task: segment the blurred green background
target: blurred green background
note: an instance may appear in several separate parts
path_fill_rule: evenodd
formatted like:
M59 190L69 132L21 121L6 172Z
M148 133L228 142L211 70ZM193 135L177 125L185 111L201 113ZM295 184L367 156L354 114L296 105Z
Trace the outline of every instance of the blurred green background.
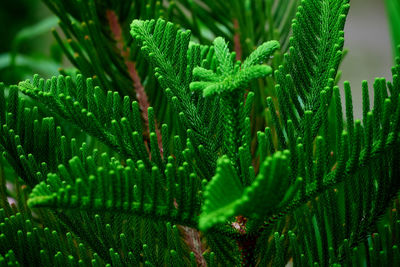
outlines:
M57 26L57 20L39 0L0 0L0 32L1 36L0 47L0 80L8 84L14 84L19 81L32 77L33 73L38 73L45 77L57 74L59 66L64 66L69 63L63 57L50 32L51 28ZM393 63L393 56L386 9L384 0L351 0L351 7L346 27L345 34L346 39L345 46L349 51L341 67L343 72L341 82L347 80L351 82L353 89L353 97L356 117L361 117L361 80L367 80L372 84L375 77L390 77L390 70ZM394 0L385 0L389 2Z
M51 34L50 29L57 25L57 20L44 5L38 0L0 0L0 7L0 81L9 84L14 84L22 80L32 77L32 74L38 73L47 77L56 74L61 63L61 51L56 44Z

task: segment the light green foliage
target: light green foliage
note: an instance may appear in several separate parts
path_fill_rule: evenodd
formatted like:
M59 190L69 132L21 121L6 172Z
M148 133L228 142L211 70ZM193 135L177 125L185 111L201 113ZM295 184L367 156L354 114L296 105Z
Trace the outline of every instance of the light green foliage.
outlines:
M279 48L279 44L275 41L268 42L262 45L249 56L242 65L239 61L234 65L232 58L236 54L231 54L228 49L228 47L223 38L219 37L214 42L215 59L218 63L217 74L201 67L196 67L193 71L193 78L200 81L190 83L190 89L194 91L199 90L203 91L203 97L211 96L215 94L229 93L237 89L244 89L252 80L265 77L272 73L272 68L266 65L261 65L259 64L273 54L274 51Z
M340 91L336 82L340 63L343 57L344 25L349 6L348 0L220 1L106 1L44 0L59 19L66 41L54 30L54 35L76 70L61 70L61 75L47 79L37 76L9 88L0 83L0 167L0 266L15 266L35 264L42 266L262 266L286 266L290 260L294 266L388 266L399 263L400 222L397 196L400 186L400 58L392 69L392 79L377 78L372 86L374 95L371 106L367 81L362 82L363 119L354 118L351 85L344 82L344 112Z

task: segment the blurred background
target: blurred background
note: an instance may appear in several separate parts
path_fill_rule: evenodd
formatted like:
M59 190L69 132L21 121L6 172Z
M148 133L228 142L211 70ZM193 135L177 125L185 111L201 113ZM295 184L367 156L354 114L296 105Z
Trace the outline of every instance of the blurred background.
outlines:
M45 77L56 75L59 67L68 64L57 45L50 31L53 27L57 26L57 20L39 0L1 0L0 5L0 80L8 84L14 84L21 80L31 78L34 73L38 73ZM361 118L361 80L368 80L371 86L375 77L391 77L390 71L393 64L393 55L390 34L384 0L351 0L351 7L345 30L345 46L349 51L341 67L343 72L340 84L347 80L351 82L353 90L353 98L356 117Z
M57 20L40 0L0 0L0 7L0 80L6 84L14 84L22 80L32 77L32 74L37 73L47 77L57 74L59 66L61 65L61 51L55 41L50 31L51 28L57 26Z
M361 82L366 79L369 83L371 88L375 77L380 77L391 78L391 68L394 62L394 58L393 53L387 14L384 0L351 0L351 6L345 29L345 46L349 51L341 66L342 74L340 85L343 90L343 81L351 81L353 95L354 115L358 118L362 117L361 107L362 103L361 92ZM370 90L372 96L373 92Z

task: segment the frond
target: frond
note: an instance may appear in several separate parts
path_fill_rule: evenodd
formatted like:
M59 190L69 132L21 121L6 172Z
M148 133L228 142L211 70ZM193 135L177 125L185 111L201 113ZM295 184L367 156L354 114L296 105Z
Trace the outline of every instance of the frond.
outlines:
M214 43L215 59L219 64L219 66L216 73L213 72L202 67L196 67L193 71L193 77L195 81L190 84L190 89L193 91L203 91L203 97L232 92L239 89L243 90L250 82L256 79L265 77L272 73L272 68L266 65L262 65L262 62L269 58L279 47L279 43L273 41L265 43L261 46L248 57L242 65L238 60L233 66L232 56L223 38L219 36Z
M264 43L257 47L255 51L252 52L244 61L242 66L244 69L251 66L259 64L262 62L264 62L271 57L274 53L274 52L280 48L280 46L279 42L275 41L270 41Z
M306 244L304 242L298 235L291 231L289 231L290 246L292 249L294 266L303 266L311 264L327 264L331 265L346 264L356 266L361 266L365 264L373 266L388 266L392 264L398 264L399 260L399 238L398 234L399 227L398 214L397 209L388 213L387 223L379 223L378 228L361 244L354 246L351 245L351 241L347 239L341 240L342 246L338 252L333 247L329 247L329 252L324 252L325 258L318 258L316 254L312 255L313 251L318 251L317 248L310 249L310 243ZM315 241L320 242L321 240Z
M59 1L43 0L59 18L65 40L54 30L54 36L67 57L78 70L59 70L63 75L46 80L37 76L11 87L0 84L0 266L40 265L121 266L285 266L289 263L295 266L378 266L399 265L400 220L398 196L400 186L400 58L396 58L391 81L378 77L371 87L374 96L371 100L368 82L362 81L362 120L354 117L352 87L344 81L343 107L339 86L339 66L344 56L344 27L350 0L215 1L210 0L142 1Z
M232 59L232 55L229 51L228 45L222 37L218 37L213 41L215 57L218 63L218 69L221 75L226 76L233 73L234 69L233 61Z
M0 123L2 126L0 130L1 134L0 145L3 155L26 184L32 187L44 180L47 174L52 171L56 170L58 164L65 164L72 157L87 149L86 143L79 147L79 141L75 138L71 139L64 134L62 128L53 117L41 117L38 106L34 106L25 99L18 96L18 91L17 87L10 87L8 91L8 96L5 97L6 89L4 85L0 84L0 112L1 116Z
M157 229L148 225L140 229L136 227L134 236L128 226L121 233L117 226L107 223L97 213L91 223L86 216L86 223L90 223L91 228L87 229L95 243L96 247L91 247L89 242L73 232L65 232L54 220L51 227L47 227L40 224L28 213L23 213L13 208L13 213L7 213L4 209L0 209L0 264L7 266L16 266L36 264L43 266L50 266L66 264L73 266L102 266L111 264L115 266L136 266L150 261L155 265L167 262L173 262L165 259L165 255L172 250L180 256L174 260L180 266L185 266L188 260L177 226L169 223L159 224ZM160 239L165 239L165 244L159 243L157 253L155 247L147 237L146 228L150 228L153 232L158 231ZM104 247L104 254L100 252L100 247Z
M192 130L193 136L190 137L191 141L196 148L202 146L204 149L198 153L206 152L201 156L207 165L213 169L216 160L215 153L218 146L216 139L213 136L215 129L211 128L199 111L202 105L206 105L206 101L192 96L189 87L192 77L193 69L201 64L210 64L206 56L214 53L206 47L201 47L198 45L189 45L190 31L177 30L172 23L160 19L156 21L152 20L148 21L134 20L131 25L131 34L140 44L142 51L147 57L155 71L155 75L175 109L176 114L183 114L178 119L183 127ZM208 110L201 109L207 112ZM203 63L200 61L204 59Z
M219 159L216 175L207 186L204 194L205 200L200 218L199 225L201 230L206 231L214 225L218 223L222 223L235 215L240 215L250 219L260 219L260 214L267 214L273 210L279 208L294 198L297 195L303 179L299 178L292 186L288 174L288 160L284 153L276 153L272 158L268 158L262 163L260 171L255 180L249 187L243 188L239 178L229 159L223 158Z
M33 82L27 81L19 83L19 89L25 94L40 102L46 108L99 140L117 152L136 161L141 160L149 167L150 165L149 156L143 135L144 128L139 108L139 104L135 101L131 102L130 98L126 96L122 99L118 93L109 91L105 94L101 88L93 85L93 80L90 78L85 81L81 75L77 75L75 81L70 76L64 77L65 76L54 77L46 82L37 76L34 77ZM149 135L150 139L150 145L153 155L153 160L159 164L161 162L154 155L160 154L158 142L154 142L155 128L151 127ZM152 108L147 112L152 113ZM154 125L154 119L150 124Z
M100 156L101 164L96 164L96 159L90 156L82 160L77 157L72 158L67 166L59 165L57 174L49 174L46 180L33 189L28 205L32 207L50 207L54 209L76 209L99 212L113 212L126 213L138 216L144 216L156 220L165 220L191 226L196 226L195 215L199 209L199 203L198 194L200 182L194 173L190 173L187 167L180 167L176 170L172 164L168 163L165 172L161 172L159 168L154 166L149 173L142 161L134 162L128 158L125 166L115 159L109 159L106 153Z
M284 117L295 122L300 118L303 119L304 110L309 110L313 112L314 122L313 136L315 137L318 131L325 113L325 107L322 103L321 93L325 92L329 103L332 87L343 55L342 51L344 42L344 32L343 32L345 21L349 8L348 0L335 1L325 0L317 1L302 1L292 25L293 35L290 39L289 45L290 45L289 51L285 56L285 62L275 74L278 84L283 92L284 99L278 95L280 104L280 111ZM302 125L302 135L307 127ZM296 107L297 111L293 112L292 107Z

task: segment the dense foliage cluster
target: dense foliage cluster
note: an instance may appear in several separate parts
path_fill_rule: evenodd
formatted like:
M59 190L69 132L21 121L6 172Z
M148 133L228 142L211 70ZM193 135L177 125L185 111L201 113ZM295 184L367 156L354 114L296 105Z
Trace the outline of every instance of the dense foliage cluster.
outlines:
M372 86L362 81L363 118L354 119L350 83L344 82L344 106L339 88L340 64L344 57L344 28L350 0L265 0L245 1L185 0L167 1L43 0L59 19L60 30L53 30L55 38L74 69L60 69L60 75L46 80L37 75L12 87L0 83L0 148L2 152L0 176L0 266L260 266L285 266L289 261L295 266L400 266L400 221L398 195L400 185L400 58L396 59L391 79L377 78Z

